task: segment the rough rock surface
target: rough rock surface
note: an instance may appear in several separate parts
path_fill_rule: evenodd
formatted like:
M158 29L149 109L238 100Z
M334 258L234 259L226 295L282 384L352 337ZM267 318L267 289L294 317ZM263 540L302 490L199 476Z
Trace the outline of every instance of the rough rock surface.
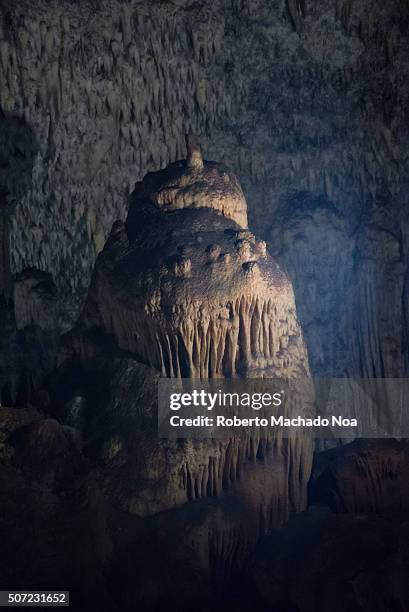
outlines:
M187 208L208 208L219 211L223 216L234 221L238 226L247 228L247 206L245 198L236 176L223 165L203 160L199 144L192 145L187 138L187 159L176 162L168 166L162 171L150 173L144 177L143 181L137 184L133 196L133 200L149 201L165 211L177 210Z
M227 163L242 177L252 227L259 233L275 220L275 212L292 192L308 192L314 197L328 197L340 210L357 220L369 201L407 202L408 46L406 34L409 17L409 7L403 0L355 2L348 0L324 0L298 3L293 0L253 0L202 2L179 0L174 2L64 1L3 1L1 5L0 105L7 119L23 120L38 142L28 191L20 197L12 231L12 256L14 272L32 266L51 272L63 290L82 291L87 286L93 262L116 218L126 216L126 198L135 181L151 170L185 155L184 135L188 130L200 134L207 155ZM13 155L16 171L32 140L28 137Z
M118 355L101 357L83 362L80 376L77 372L70 380L82 380L80 388L72 389L74 383L67 384L67 391L72 394L81 393L87 404L86 432L88 453L102 467L101 485L114 506L141 518L188 503L208 498L222 499L227 495L247 509L248 515L245 522L253 540L276 525L282 524L291 512L306 506L306 487L311 467L311 442L301 436L293 441L259 438L252 434L213 442L194 440L158 440L157 432L156 401L158 373L128 357Z
M178 184L181 169L186 162L179 162L156 174L149 174L135 190L126 224L116 222L105 247L98 259L80 325L86 329L96 327L115 337L121 349L130 351L142 362L157 369L166 376L207 378L244 376L251 377L274 376L292 379L309 375L308 361L295 311L294 295L290 281L268 254L265 243L226 217L238 215L235 202L239 201L243 216L246 210L243 196L236 200L238 186L236 177L231 176L222 193L212 174L221 172L214 163L209 174L199 176L194 188L194 202L182 211L156 204L157 194L163 191L163 182ZM177 200L179 187L171 192Z
M97 253L101 250L115 219L126 217L127 195L146 172L185 155L185 132L198 133L207 154L228 164L240 175L249 206L250 225L280 253L280 261L287 266L295 288L298 307L309 350L314 375L401 376L407 373L407 192L408 183L407 134L409 46L405 34L409 21L409 7L403 0L354 2L347 0L322 0L310 4L286 0L243 0L239 2L120 2L115 0L71 2L3 2L1 6L0 119L0 188L14 189L11 258L14 273L31 266L52 273L66 304L65 328L72 326L80 309ZM304 241L315 253L306 258L299 239L292 250L295 228L281 212L288 202L330 202L326 212L314 213L313 227L308 219ZM302 226L302 213L294 212ZM338 315L328 317L334 307Z
M154 370L143 369L136 359L165 376L201 378L236 377L280 377L290 381L309 375L308 360L296 315L291 284L268 253L265 244L229 217L246 213L246 205L236 178L225 169L212 162L203 163L196 149L195 163L200 166L191 171L192 158L173 164L163 171L149 174L135 189L126 223L116 222L104 249L98 258L84 310L78 326L69 337L77 359L85 366L89 361L89 338L93 335L100 343L93 348L97 353L104 337L114 338L118 348L132 354L134 360L121 360L114 369L103 365L104 379L111 381L100 401L100 408L90 426L100 437L94 441L96 457L105 464L105 485L119 508L143 517L207 497L229 495L247 508L252 520L242 517L254 543L259 535L285 520L292 511L305 507L306 484L311 464L311 441L303 435L292 440L262 439L253 432L217 441L188 440L184 441L157 440L155 410L156 388ZM194 197L185 209L171 203L179 198L181 174L189 177L188 190ZM165 207L156 198L164 190L170 205ZM229 176L220 192L219 176ZM95 404L95 398L85 397L87 405ZM88 378L98 384L91 368Z
M402 206L386 200L368 206L358 219L345 213L326 197L314 198L308 192L290 198L279 210L271 228L270 241L274 245L272 252L293 281L297 308L308 348L312 373L319 377L349 376L358 378L403 377L408 375L407 325L408 284L407 251L407 214Z
M289 199L278 213L271 231L271 241L275 257L279 260L292 279L297 303L297 310L309 350L310 364L313 374L322 377L330 377L343 376L352 366L353 341L351 337L350 297L352 286L354 242L350 235L351 230L349 220L326 198L314 199L307 193Z
M236 222L246 225L246 204L236 177L214 162L203 162L198 150L190 151L189 158L148 176L135 188L126 224L116 221L106 245L97 260L84 311L75 330L66 338L72 350L53 384L52 400L65 408L76 397L83 397L86 408L85 434L91 437L87 445L88 456L99 465L101 489L115 508L153 524L170 524L177 542L176 558L192 564L208 580L219 565L225 577L244 565L260 536L283 523L292 512L304 509L306 502L306 486L311 469L312 445L309 435L285 439L272 434L263 438L254 431L219 440L158 440L156 405L158 375L173 377L280 377L290 381L309 376L308 359L296 314L291 282L266 251L266 244ZM70 367L75 379L83 381L78 388L69 384ZM58 377L72 393L65 398ZM170 544L160 536L159 543L167 551ZM108 338L116 343L107 350ZM182 523L189 533L180 532Z
M371 513L384 516L404 517L407 513L409 502L408 476L409 472L409 449L407 443L386 439L384 440L357 440L347 445L316 454L310 485L310 503L327 505L333 512L362 513L367 514Z
M43 329L57 330L58 326L59 307L57 290L51 275L49 273L33 269L29 269L23 271L15 276L13 280L14 304L14 311L17 329L23 329L28 326L33 325L37 325Z
M310 491L311 500L330 505L335 514L321 510L299 515L271 537L262 537L306 505L306 486L311 464L311 443L244 439L211 443L157 443L151 409L157 373L169 375L231 376L298 375L309 370L294 305L304 329L313 375L400 376L408 375L408 250L407 235L409 67L409 3L405 0L353 2L349 0L138 1L2 0L0 8L0 295L0 388L2 405L26 407L0 407L0 579L5 588L70 588L86 610L156 610L307 612L400 612L409 608L406 580L409 561L407 514L407 451L404 443L358 443L318 455ZM119 218L99 259L76 347L82 359L67 360L55 375L58 385L43 386L55 363L54 297L34 290L28 268L52 275L64 299L60 325L70 329L80 309L97 254L101 252L114 221ZM197 149L189 143L188 158L138 183L126 224L128 195L146 172L185 156L185 132L199 133L206 156L223 161L222 166L203 161ZM242 574L259 537L264 545L256 553L249 586ZM270 245L271 259L263 242L248 231L243 191L248 202L250 226ZM108 349L105 363L91 361L100 342ZM224 163L241 176L242 190ZM18 274L12 303L11 271ZM205 290L209 301L200 308Z

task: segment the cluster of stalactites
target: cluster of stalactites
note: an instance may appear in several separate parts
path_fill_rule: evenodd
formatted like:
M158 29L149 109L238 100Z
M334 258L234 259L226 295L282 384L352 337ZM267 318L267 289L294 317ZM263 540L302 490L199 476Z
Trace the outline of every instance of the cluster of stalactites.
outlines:
M308 370L307 361L302 338L292 305L282 301L276 301L269 297L253 296L240 296L221 308L210 305L206 310L193 302L188 306L181 306L169 324L162 316L155 318L146 308L143 312L127 311L121 316L111 317L111 309L115 304L103 303L100 313L104 320L104 326L116 336L121 347L134 353L145 363L159 370L164 376L173 377L214 378L249 376L262 376L266 371L270 374L284 373L290 377L294 367L296 371Z

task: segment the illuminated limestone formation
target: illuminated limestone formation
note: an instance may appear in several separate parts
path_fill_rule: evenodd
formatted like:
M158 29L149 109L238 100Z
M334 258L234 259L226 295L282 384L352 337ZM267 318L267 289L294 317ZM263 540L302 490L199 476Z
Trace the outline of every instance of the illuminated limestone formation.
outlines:
M220 524L213 522L202 530L203 540L221 538L231 518L231 524L241 523L240 531L225 534L226 542L235 552L228 561L223 556L229 552L222 548L213 555L232 563L244 544L248 553L260 535L284 523L292 512L305 509L306 503L306 489L311 469L312 447L309 437L300 435L284 440L278 431L268 436L260 430L250 429L235 436L212 441L192 439L176 440L158 439L156 410L158 373L127 357L113 357L109 354L96 369L94 360L85 361L87 384L95 386L104 381L104 397L99 401L90 426L96 433L96 454L103 467L103 485L115 507L141 518L145 518L194 503L205 509L210 502L214 510L228 518ZM207 510L202 510L206 524Z
M98 258L84 311L73 337L84 362L92 354L91 337L111 336L134 359L112 379L114 402L99 407L101 423L110 422L121 414L133 420L132 434L108 432L101 444L101 457L106 466L105 486L121 509L143 517L210 497L220 499L220 508L230 504L238 514L248 541L246 550L255 544L258 536L285 521L292 511L304 509L312 456L311 439L303 436L284 441L277 431L263 437L257 430L221 440L158 440L155 406L156 386L146 380L140 385L140 361L167 377L217 378L248 377L280 377L290 381L309 375L307 356L296 314L292 284L267 252L265 243L243 227L246 214L245 201L236 178L225 168L214 162L203 162L199 150L195 147L189 149L187 161L176 162L165 169L148 175L135 189L126 223L115 222L104 250ZM209 528L209 537L220 537L223 526ZM239 533L230 545L238 549L244 544ZM219 179L229 176L221 192ZM150 384L152 388L150 399L144 395Z
M159 172L153 172L146 175L143 181L137 184L133 197L137 200L148 200L160 208L167 211L190 208L206 208L218 211L225 217L234 221L242 228L247 228L247 208L245 198L236 176L221 164L203 160L200 147L192 137L187 137L187 161L178 161L171 164Z
M179 161L158 172L149 174L135 187L127 222L115 222L105 248L98 259L82 321L85 327L97 327L114 336L120 348L130 351L142 362L159 370L163 375L173 377L248 377L281 376L289 379L308 374L307 356L296 314L291 282L269 255L264 241L257 239L246 227L246 203L237 178L220 164L204 161L202 169L200 153L196 149L194 158L190 152L188 161Z

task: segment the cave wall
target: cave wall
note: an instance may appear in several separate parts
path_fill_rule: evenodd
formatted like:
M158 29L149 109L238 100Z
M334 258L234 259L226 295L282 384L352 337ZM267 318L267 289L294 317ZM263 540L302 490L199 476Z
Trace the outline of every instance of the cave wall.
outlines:
M408 164L406 145L408 136L409 4L406 0L355 2L351 0L217 0L209 2L65 1L3 1L0 8L0 86L1 130L2 182L13 187L17 175L29 184L15 196L17 203L11 231L13 271L32 266L52 273L60 290L68 295L82 295L89 282L91 269L115 219L125 217L129 192L144 173L185 155L184 136L189 131L199 134L206 157L226 162L239 175L248 202L250 227L269 240L272 250L286 228L278 223L277 214L292 199L305 192L310 199L324 198L346 218L345 231L337 245L338 251L350 251L350 235L370 222L361 219L375 206L401 211L406 203ZM6 127L12 120L25 124L28 136L17 141ZM298 269L295 283L300 303L309 280ZM321 346L312 357L314 363L327 363L332 349ZM316 319L313 299L305 307L312 322ZM336 297L332 292L326 303L327 310ZM399 276L405 286L405 270ZM311 337L322 334L318 327Z
M1 107L5 112L23 116L35 130L42 148L36 161L30 193L21 203L14 230L14 264L17 269L27 262L62 272L74 286L91 263L93 251L100 250L113 219L124 214L126 196L137 177L184 154L184 135L190 128L202 135L208 156L228 161L242 177L248 194L254 223L263 228L272 218L275 203L290 190L307 189L315 194L328 194L338 205L359 208L368 194L376 193L377 179L399 190L405 159L404 107L408 97L403 84L408 62L404 26L409 16L408 3L367 3L366 9L351 3L320 2L301 11L294 2L224 2L211 3L66 2L2 3L1 64ZM52 247L62 241L67 250L56 262ZM293 10L299 18L294 24ZM64 262L72 264L64 271Z
M59 292L78 299L66 317L73 322L96 259L116 218L126 218L128 195L144 174L185 155L185 132L199 134L206 157L226 162L238 175L248 201L250 225L289 272L294 286L298 314L308 346L312 372L316 375L407 376L408 267L407 218L409 1L317 0L111 1L2 0L0 8L0 194L7 193L15 210L10 220L15 309L0 318L3 340L0 383L3 403L24 405L38 386L37 409L56 409L42 387L44 375L54 368L56 304L51 272ZM149 550L156 570L158 557L161 583L168 558L182 567L177 585L187 583L183 563L194 568L192 550L204 551L199 569L225 568L242 560L254 543L238 524L238 498L256 525L257 535L281 524L291 512L303 509L311 456L309 446L274 446L275 460L258 457L260 445L245 447L246 477L239 483L229 476L239 470L235 447L200 451L188 444L175 457L169 488L172 504L161 489L168 467L166 451L138 437L139 413L131 415L128 401L139 411L148 404L142 391L137 404L129 390L148 378L141 365L127 361L107 380L113 389L88 429L78 424L90 398L69 384L71 396L60 412L69 414L61 425L30 410L4 409L0 438L1 479L8 501L5 517L17 516L23 494L36 532L43 534L43 517L63 536L60 554L51 556L56 574L68 575L65 558L80 576L72 581L101 585L112 539L120 539L128 555L147 560L143 550ZM331 500L333 511L385 512L393 502L406 517L407 448L396 445L371 448L356 446L325 454L313 473L321 488L312 501ZM296 550L300 532L323 533L315 557L335 559L329 570L334 576L346 533L350 533L352 556L359 542L366 560L378 548L378 531L393 550L395 536L371 519L301 515ZM290 569L277 577L284 585L271 594L273 568L259 586L267 605L280 605L281 593L295 592L300 609L316 603L290 558ZM360 603L371 593L363 609L374 609L374 595L365 587L381 575L399 590L398 578L407 566L407 544L397 545L392 571L381 564L361 575ZM108 523L121 525L124 510L139 516L168 509L151 520L144 549L130 525L120 537L106 528L105 494L116 508ZM135 582L135 565L125 564L116 550L120 579L135 586L135 592L125 592L130 608L152 588L145 576ZM75 428L92 433L90 455L102 468L91 474ZM361 568L348 561L338 610L350 609L347 590ZM49 572L50 554L34 538L37 578ZM9 520L0 526L5 535L7 566L0 568L7 578L17 546L8 544ZM71 542L84 542L99 558L82 559ZM298 557L320 577L326 572L310 563L310 547ZM63 481L69 492L62 502L53 495ZM282 548L274 540L269 550L279 559ZM30 543L29 535L20 529L18 538ZM162 533L170 534L168 546L163 546ZM172 537L179 537L176 556ZM73 496L71 487L82 476ZM192 516L196 524L185 529Z

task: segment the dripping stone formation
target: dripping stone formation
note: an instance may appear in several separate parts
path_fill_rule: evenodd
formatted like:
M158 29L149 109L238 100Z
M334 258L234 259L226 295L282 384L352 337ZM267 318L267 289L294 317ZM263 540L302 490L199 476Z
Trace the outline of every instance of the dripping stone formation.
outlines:
M224 386L222 378L235 378L234 386L250 388L250 377L297 379L312 372L316 378L406 378L409 374L408 314L409 292L408 136L409 116L409 0L243 1L45 0L0 1L0 421L0 578L4 589L70 589L72 611L137 612L405 612L409 610L408 572L409 446L406 439L360 440L341 445L334 439L315 444L305 435L285 439L278 428L268 433L250 430L216 440L159 438L156 410L158 384L180 385L179 377L211 377L216 388ZM203 147L212 159L225 160L240 180L220 164L204 160L197 140L190 135L185 156L184 128L203 135Z
M307 488L312 466L312 440L306 434L284 440L276 431L247 430L219 439L159 439L156 410L159 377L239 378L277 377L292 381L310 375L307 354L297 317L291 281L247 227L246 201L236 176L220 163L203 160L198 144L189 138L187 158L150 174L135 186L126 222L115 222L103 250L97 258L87 299L76 327L63 337L64 348L47 368L47 381L36 399L35 409L6 408L3 415L1 451L7 470L2 473L14 501L13 482L22 486L16 469L32 474L53 499L36 499L29 488L22 490L42 521L44 515L62 555L55 555L55 576L66 576L65 558L72 560L71 590L95 596L87 581L91 580L105 597L105 572L126 602L120 601L120 610L139 609L146 611L196 609L197 592L209 597L212 610L216 579L227 582L245 568L261 537L284 524L293 512L302 512L307 507ZM13 279L17 333L37 327L53 349L55 325L55 288L43 272L28 270ZM38 582L48 579L50 553L39 544ZM170 583L163 568L172 567ZM118 610L101 602L99 609ZM131 578L124 569L129 557ZM77 565L88 573L75 575ZM97 551L86 557L84 550Z
M140 361L171 377L248 377L283 376L289 379L308 374L308 362L300 328L296 316L292 283L267 252L265 242L256 238L247 228L247 213L246 202L237 178L222 164L203 160L199 147L190 136L188 140L188 158L171 164L163 170L147 174L136 186L131 198L129 214L125 223L115 222L104 249L97 260L88 298L81 320L81 329L98 328L114 336L120 348L135 354Z
M204 378L280 377L290 381L309 375L308 359L297 317L291 282L267 252L265 242L257 239L247 228L246 202L237 178L222 164L203 160L198 144L189 138L187 159L170 164L167 168L147 175L134 189L126 222L115 222L104 249L98 256L87 300L76 328L69 336L70 346L85 368L101 349L101 339L113 338L120 353L111 350L107 358L114 371L111 384L118 396L100 406L93 427L96 431L124 415L131 420L132 444L117 435L107 440L104 452L114 464L105 477L105 487L114 503L123 510L144 519L171 510L177 513L168 518L183 546L186 540L177 523L179 519L189 523L189 545L202 560L205 572L212 572L216 557L228 574L230 565L242 565L261 534L284 522L293 510L304 510L312 457L312 440L304 435L291 440L276 439L275 434L264 437L255 430L221 440L158 440L155 405L157 376ZM194 527L189 514L182 520L184 504L194 501L202 504L200 521ZM127 460L121 466L120 459L126 446Z

